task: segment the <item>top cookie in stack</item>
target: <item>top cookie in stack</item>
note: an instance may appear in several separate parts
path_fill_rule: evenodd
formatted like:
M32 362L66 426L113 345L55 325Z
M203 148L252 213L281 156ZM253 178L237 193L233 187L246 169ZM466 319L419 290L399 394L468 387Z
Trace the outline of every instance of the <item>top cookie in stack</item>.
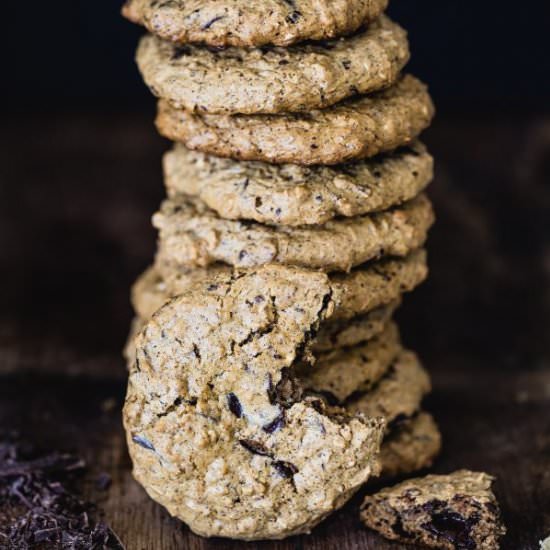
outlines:
M168 41L185 44L195 42L217 47L235 46L246 47L268 45L286 46L308 40L319 40L347 35L373 20L383 12L387 6L388 0L264 0L255 4L245 0L229 0L221 2L217 0L130 0L122 11L127 18L146 27L149 31Z
M152 496L199 533L247 539L276 538L307 532L381 469L386 478L428 466L439 449L439 432L432 418L420 410L423 397L430 389L430 380L415 355L402 347L397 326L390 321L403 293L415 288L426 277L425 253L421 250L434 219L431 205L424 193L433 176L433 160L418 136L430 123L435 110L424 83L402 72L410 56L406 32L383 13L388 0L265 0L251 4L242 0L129 0L123 14L150 30L138 46L137 61L146 84L159 99L157 125L161 134L177 143L163 160L167 197L153 221L160 234L155 265L140 278L133 291L138 337L129 344L130 384L124 419L136 476Z

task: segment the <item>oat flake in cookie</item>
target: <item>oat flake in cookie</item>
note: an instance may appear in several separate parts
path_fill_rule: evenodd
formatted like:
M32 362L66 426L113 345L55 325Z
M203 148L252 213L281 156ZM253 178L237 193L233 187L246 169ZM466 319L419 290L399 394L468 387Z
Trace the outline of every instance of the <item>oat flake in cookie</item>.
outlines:
M388 0L265 0L253 2L249 0L137 0L128 0L123 9L123 14L132 21L145 26L148 30L164 39L178 43L201 42L215 46L257 46L268 44L283 46L306 40L319 40L341 36L352 32L380 15L387 8Z
M355 159L365 158L396 149L413 141L430 123L434 114L434 107L425 85L411 75L405 75L393 86L387 90L370 95L349 99L322 110L316 110L309 113L295 113L276 115L199 115L186 110L172 108L167 101L160 100L156 124L160 133L171 140L182 142L187 148L223 157L229 157L241 160L256 160L276 163L315 164L336 164Z
M293 366L300 360L306 360L308 343L322 321L330 317L334 307L328 275L278 266L268 266L235 274L224 284L206 284L169 302L154 315L136 339L136 359L131 369L124 418L134 475L152 497L199 534L244 539L275 539L306 532L340 506L378 470L377 456L383 431L383 420L348 416L342 412L327 412L321 400L303 397L299 383L293 377Z
M305 111L325 108L353 95L370 93L387 87L394 83L409 58L409 50L405 31L386 17L382 17L365 30L349 38L319 43L309 43L288 48L260 48L250 49L230 48L221 50L190 45L176 46L149 34L141 39L137 54L137 62L143 77L153 94L168 101L173 107L211 114L270 114Z
M238 267L250 267L271 263L293 265L326 271L346 271L367 261L384 256L404 256L423 245L434 219L431 204L426 196L422 195L398 207L379 213L351 218L331 220L320 226L291 227L285 226L268 226L252 222L224 220L198 200L166 201L152 220L159 232L157 266L172 269L202 267L221 262Z
M377 531L386 538L412 544L419 544L435 548L450 550L460 549L471 550L499 550L499 540L505 533L496 499L491 489L493 478L484 473L461 470L448 475L430 475L423 478L413 479L366 497L361 508L361 520L369 527Z
M268 224L285 225L302 225L321 224L337 216L350 217L387 209L413 198L426 188L433 178L433 159L422 143L414 142L409 146L400 148L394 152L367 160L333 166L307 166L292 164L277 165L259 162L234 161L191 151L179 144L164 157L165 182L169 196L173 198L180 194L199 198L222 217L228 219L246 219Z

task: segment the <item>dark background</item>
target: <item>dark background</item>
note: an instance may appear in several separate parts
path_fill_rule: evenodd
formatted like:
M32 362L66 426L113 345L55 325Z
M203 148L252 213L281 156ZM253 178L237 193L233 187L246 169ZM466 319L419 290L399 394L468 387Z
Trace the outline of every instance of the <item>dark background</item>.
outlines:
M152 502L133 480L120 419L127 375L121 353L132 315L129 300L129 286L153 258L156 237L149 220L164 195L160 159L168 144L156 134L153 124L155 102L142 83L132 60L141 30L120 18L118 0L13 0L2 4L2 66L0 142L0 429L16 429L34 443L82 454L90 466L90 478L101 470L110 473L114 483L107 494L86 493L104 508L107 520L131 550L240 550L243 544L199 539ZM426 284L406 298L398 316L404 342L421 356L433 379L434 391L424 404L440 424L445 446L433 470L443 474L463 467L487 471L498 477L495 487L509 532L502 550L539 550L538 540L550 534L550 53L550 2L543 1L392 0L391 14L409 30L413 54L410 69L430 84L439 114L423 138L436 158L436 178L429 191L439 220L429 236L430 276ZM247 549L278 550L396 550L401 547L384 541L358 524L358 498L305 537L272 544L247 545Z
M428 82L439 105L461 108L473 103L487 108L530 108L547 105L550 94L550 3L543 0L506 1L497 0L392 0L389 14L409 30L413 54L410 69ZM78 109L105 108L129 109L153 104L134 67L131 62L140 30L119 17L120 0L57 0L50 2L31 0L6 2L2 8L3 36L7 45L2 59L4 83L0 91L3 109L15 108L44 110L74 108Z

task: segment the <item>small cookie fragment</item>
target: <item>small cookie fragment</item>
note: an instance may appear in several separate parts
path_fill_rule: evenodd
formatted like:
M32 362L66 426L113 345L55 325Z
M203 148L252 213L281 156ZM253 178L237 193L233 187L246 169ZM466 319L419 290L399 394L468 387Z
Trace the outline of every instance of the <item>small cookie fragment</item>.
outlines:
M322 164L332 165L355 159L363 159L407 145L429 126L435 110L426 86L412 75L404 75L389 89L369 95L350 98L325 109L304 113L293 113L273 115L200 115L186 110L174 108L164 99L159 102L156 124L161 135L173 141L180 142L188 148L217 156L277 163L291 163L307 165Z
M432 466L434 460L441 450L441 435L437 425L431 415L425 412L420 412L419 414L409 419L402 421L385 436L381 449L380 458L382 469L381 478L388 479L401 475L410 474Z
M269 44L284 46L307 40L322 40L349 34L378 17L387 8L388 0L263 0L257 3L246 0L166 0L127 0L122 12L126 18L133 22L144 26L151 32L166 40L181 44L199 42L218 47L227 46L259 46Z
M425 477L409 480L366 497L361 508L360 516L365 525L389 539L411 544L422 544L429 547L452 550L458 549L473 550L498 550L500 537L504 535L506 531L501 521L499 507L491 488L493 477L485 473L460 470L448 475L429 475Z

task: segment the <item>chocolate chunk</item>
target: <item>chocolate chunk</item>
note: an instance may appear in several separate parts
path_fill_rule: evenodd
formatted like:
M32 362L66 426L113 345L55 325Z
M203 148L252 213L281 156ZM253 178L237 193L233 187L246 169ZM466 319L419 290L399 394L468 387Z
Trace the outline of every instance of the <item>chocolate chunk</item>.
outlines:
M274 461L273 464L274 467L281 476L287 478L292 478L299 470L291 463L283 461Z
M150 442L145 438L141 436L137 435L133 435L132 437L132 441L137 444L144 448L155 452L156 451L154 447L151 442Z
M240 402L236 395L234 393L230 393L227 397L228 406L230 410L237 418L241 418L243 413L242 412L242 407Z
M285 415L284 410L283 410L278 417L277 417L270 423L264 426L263 425L263 430L267 433L271 434L284 427L285 423Z
M223 17L225 16L221 15L213 18L202 26L201 29L202 30L206 30L210 28L213 24L225 18Z
M242 446L251 453L263 456L270 456L268 452L262 444L256 441L248 439L240 439L239 442L241 446Z
M467 518L464 517L458 513L448 509L433 514L430 522L423 524L422 527L434 535L455 544L457 548L468 550L472 550L476 548L476 542L469 536L473 527L479 520L479 516L473 515Z

